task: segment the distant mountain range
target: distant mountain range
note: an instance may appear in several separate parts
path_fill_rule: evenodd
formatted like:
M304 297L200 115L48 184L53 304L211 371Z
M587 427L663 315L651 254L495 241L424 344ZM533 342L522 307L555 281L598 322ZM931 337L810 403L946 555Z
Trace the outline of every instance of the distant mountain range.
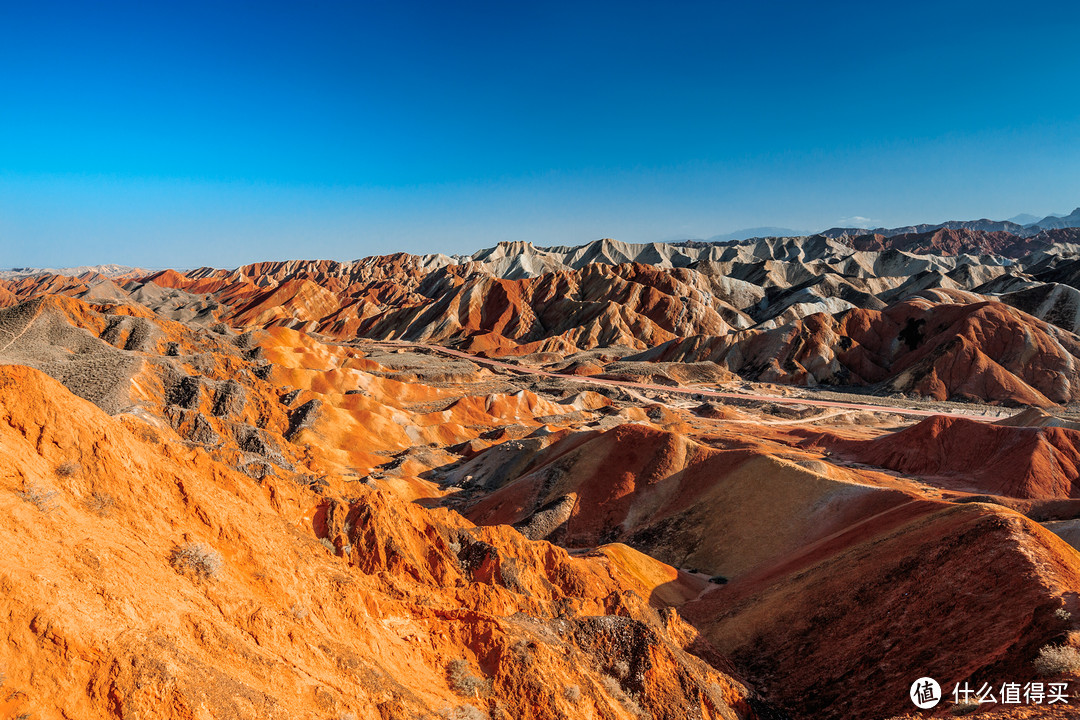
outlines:
M1031 225L1026 228L1036 227L1039 229L1058 229L1076 227L1080 227L1080 206L1072 211L1073 212L1066 216L1051 215Z
M1040 219L1028 214L1019 215L1009 220L996 221L987 219L960 221L949 221L938 224L924 224L892 228L875 228L871 230L862 228L838 227L828 229L820 234L834 238L873 234L889 237L900 235L931 232L942 229L958 230L963 229L990 232L1007 232L1020 237L1031 237L1044 230L1071 228L1080 227L1080 206L1067 216L1050 215ZM1031 219L1025 223L1017 222Z
M1080 206L1065 216L1054 214L1043 217L1024 213L1005 220L980 219L960 221L956 220L935 224L922 224L890 228L833 227L818 233L814 233L777 227L759 227L743 229L702 240L688 240L682 243L688 245L715 244L767 237L794 237L818 234L831 238L850 237L873 234L888 237L911 234L932 232L943 229L958 230L964 229L988 232L1005 232L1021 237L1031 237L1044 230L1080 227Z
M149 271L145 268L139 268L113 264L94 265L60 268L36 268L30 267L0 268L0 279L9 280L15 280L36 275L47 274L76 277L89 273L111 278L126 278L137 275L146 275Z
M749 228L710 237L705 241L713 243L748 240L753 238L774 237L791 237L802 236L811 234L809 232L778 227L767 227L761 227Z
M1039 221L1041 217L1026 213L1022 213L1008 219L1007 222L1015 223L1023 226L1035 223ZM1061 217L1058 215L1052 215L1052 217Z

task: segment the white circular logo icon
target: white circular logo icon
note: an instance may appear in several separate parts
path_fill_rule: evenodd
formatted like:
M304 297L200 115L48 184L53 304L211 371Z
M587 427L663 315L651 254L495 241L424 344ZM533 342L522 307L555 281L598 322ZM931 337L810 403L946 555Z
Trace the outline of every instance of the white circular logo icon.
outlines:
M939 685L933 678L927 677L922 677L914 682L911 687L909 695L914 705L921 709L929 709L935 707L941 700L941 689Z

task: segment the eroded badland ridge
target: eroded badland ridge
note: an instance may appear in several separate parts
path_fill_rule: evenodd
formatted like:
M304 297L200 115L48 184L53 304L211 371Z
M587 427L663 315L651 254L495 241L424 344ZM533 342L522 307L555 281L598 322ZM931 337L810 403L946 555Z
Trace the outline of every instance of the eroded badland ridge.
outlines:
M907 693L916 677L933 676L948 693L957 683L1067 683L1069 703L954 705L950 699L924 716L1075 717L1080 676L1080 236L1075 228L1009 230L940 227L922 232L761 239L742 243L627 244L607 239L576 248L505 244L467 256L388 255L350 262L288 261L225 270L20 273L0 280L0 499L8 521L0 537L0 581L5 589L2 713L40 718L565 718L884 719L914 711Z

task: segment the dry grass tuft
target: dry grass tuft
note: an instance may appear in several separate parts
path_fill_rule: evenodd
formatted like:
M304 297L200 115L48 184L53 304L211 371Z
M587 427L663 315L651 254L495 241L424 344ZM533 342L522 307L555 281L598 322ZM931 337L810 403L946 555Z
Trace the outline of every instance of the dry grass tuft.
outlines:
M601 678L601 684L606 692L613 698L620 702L627 711L632 715L639 718L651 718L651 714L641 706L635 698L626 692L615 678L609 675L603 675Z
M47 513L54 509L57 495L56 491L50 490L34 485L29 485L22 490L17 492L18 496L25 501L36 506L40 512Z
M1040 650L1038 658L1034 662L1036 671L1040 676L1049 677L1080 671L1080 651L1072 647L1047 645Z
M980 709L980 703L974 702L962 702L953 705L949 711L952 716L962 716L970 714Z
M454 659L447 664L447 678L450 688L459 694L478 697L490 690L488 681L473 674L469 663L463 659Z
M110 515L116 504L115 499L110 494L99 491L95 491L85 501L86 508L92 512L102 517L106 517Z
M71 461L66 461L57 466L54 470L56 477L61 479L73 477L81 471L81 466L79 463Z
M223 564L223 560L220 554L212 548L202 543L192 542L174 548L170 558L171 565L180 573L191 572L200 578L213 579L218 575Z
M448 720L489 720L488 714L476 707L470 704L466 704L450 710L446 710L441 714Z

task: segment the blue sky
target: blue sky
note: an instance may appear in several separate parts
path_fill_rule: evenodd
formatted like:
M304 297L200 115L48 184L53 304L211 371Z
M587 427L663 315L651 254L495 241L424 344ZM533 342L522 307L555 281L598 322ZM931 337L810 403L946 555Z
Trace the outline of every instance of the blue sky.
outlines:
M0 268L113 262L151 266L232 266L253 260L316 257L347 259L390 252L469 252L505 239L571 245L607 236L634 242L713 235L764 224L816 231L856 216L883 225L1070 211L1080 203L1079 7L1076 3L914 2L888 4L843 2L341 2L29 3L0 0Z

